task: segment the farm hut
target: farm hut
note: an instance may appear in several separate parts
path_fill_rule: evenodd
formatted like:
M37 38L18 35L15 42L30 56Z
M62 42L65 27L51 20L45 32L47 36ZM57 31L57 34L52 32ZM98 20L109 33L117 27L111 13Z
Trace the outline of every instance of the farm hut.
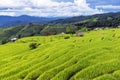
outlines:
M61 34L65 34L63 31Z
M13 38L12 37L11 42L15 42L17 39L18 38Z
M120 28L120 25L117 27Z
M102 30L102 28L96 28L93 30Z
M80 32L76 34L76 36L81 37L85 36L84 35L84 33Z

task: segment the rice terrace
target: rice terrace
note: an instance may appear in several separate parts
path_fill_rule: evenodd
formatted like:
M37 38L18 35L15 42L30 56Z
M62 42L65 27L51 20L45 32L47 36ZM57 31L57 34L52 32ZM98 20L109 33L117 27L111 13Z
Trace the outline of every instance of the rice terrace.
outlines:
M120 0L0 0L0 80L120 80Z
M45 36L41 37L37 36L33 37L28 37L20 39L18 41L5 44L0 46L0 80L120 80L120 45L120 28L115 28L117 29L111 29L86 32L85 31L84 37L76 37L76 35L72 35L64 34L57 35L46 37ZM40 44L36 49L30 49L29 46L31 43L35 43ZM66 36L70 38L67 39L65 38Z

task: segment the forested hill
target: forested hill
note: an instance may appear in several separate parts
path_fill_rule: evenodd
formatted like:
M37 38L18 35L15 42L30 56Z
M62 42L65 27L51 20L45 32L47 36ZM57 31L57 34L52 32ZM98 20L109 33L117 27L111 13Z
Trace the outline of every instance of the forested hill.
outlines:
M63 32L66 33L73 34L79 31L85 31L92 30L96 28L101 28L103 29L107 27L108 28L113 28L120 27L120 12L116 13L110 13L100 14L89 16L81 16L69 18L63 19L55 20L51 22L51 21L47 23L43 24L45 23L30 23L26 25L22 26L12 27L8 28L0 29L0 40L4 40L2 41L8 40L15 37L20 38L30 36L41 35L45 35L45 36L58 34Z
M50 21L51 24L65 24L78 22L86 20L87 21L89 21L91 19L104 20L110 20L111 18L111 20L115 18L120 18L120 12L116 12L118 13L110 13L98 14L94 15L90 16L92 15L88 16L79 16L68 18L55 20L54 21Z

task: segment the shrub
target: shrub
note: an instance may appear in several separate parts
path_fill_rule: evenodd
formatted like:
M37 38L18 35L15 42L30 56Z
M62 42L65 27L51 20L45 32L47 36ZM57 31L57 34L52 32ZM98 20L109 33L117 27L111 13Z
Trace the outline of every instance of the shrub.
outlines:
M104 40L104 37L102 37L101 40Z
M6 40L2 40L1 43L2 44L6 44L8 42Z
M93 40L91 39L88 41L91 42Z
M35 49L41 44L35 43L31 43L29 46L30 49L33 50L31 49Z
M112 37L115 37L116 35L117 34L113 34Z
M65 36L64 39L69 39L71 37L69 36Z

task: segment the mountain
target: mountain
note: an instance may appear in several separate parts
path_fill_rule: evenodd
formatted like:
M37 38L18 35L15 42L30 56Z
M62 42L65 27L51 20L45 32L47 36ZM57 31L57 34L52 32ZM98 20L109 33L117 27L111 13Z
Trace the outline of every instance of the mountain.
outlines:
M98 14L90 16L78 16L64 19L60 19L52 21L49 22L49 25L53 26L57 25L61 26L59 25L63 26L64 25L68 25L71 26L69 25L75 26L79 29L84 28L82 27L86 27L92 29L93 29L97 27L102 27L100 28L109 27L116 27L120 26L120 12L115 12L117 13L110 13Z
M101 20L107 20L109 18L113 18L120 17L120 12L115 12L117 13L110 13L98 14L87 16L78 16L67 18L55 20L48 22L51 24L69 24L82 21L90 19L96 19L94 18Z
M52 18L38 17L33 16L21 15L23 16L18 16L14 17L10 16L0 16L0 27L2 28L16 26L20 26L25 25L31 23L43 23L54 20L59 19L60 18L54 17L56 18Z
M65 32L63 33L73 34L77 32L83 31L87 31L92 30L96 28L106 29L106 27L109 28L115 28L120 26L120 12L117 13L110 13L100 14L89 16L81 16L69 18L56 20L44 23L45 22L37 23L30 23L22 26L12 27L8 28L0 29L0 40L5 41L7 40L8 41L12 38L16 37L19 38L31 36L42 35L40 36L44 35L45 36L59 34ZM17 22L18 24L21 22Z

